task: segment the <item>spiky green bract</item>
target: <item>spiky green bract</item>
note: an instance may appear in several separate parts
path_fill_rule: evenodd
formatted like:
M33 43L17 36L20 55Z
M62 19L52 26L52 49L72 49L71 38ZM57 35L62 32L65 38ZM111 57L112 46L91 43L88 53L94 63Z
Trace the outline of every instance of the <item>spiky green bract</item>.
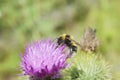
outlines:
M66 74L65 78L64 76L65 80L111 80L110 65L108 65L104 59L99 55L94 54L90 53L78 52L80 53L78 53L73 57L71 58L70 63L71 61L71 66L69 66L69 67L65 72L65 76Z

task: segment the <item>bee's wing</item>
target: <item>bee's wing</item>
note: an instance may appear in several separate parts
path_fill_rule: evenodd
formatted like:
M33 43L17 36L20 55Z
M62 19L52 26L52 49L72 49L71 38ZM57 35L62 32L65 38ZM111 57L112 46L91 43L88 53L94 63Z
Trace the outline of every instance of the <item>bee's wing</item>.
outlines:
M52 40L53 43L57 43L58 39L58 37L54 38Z

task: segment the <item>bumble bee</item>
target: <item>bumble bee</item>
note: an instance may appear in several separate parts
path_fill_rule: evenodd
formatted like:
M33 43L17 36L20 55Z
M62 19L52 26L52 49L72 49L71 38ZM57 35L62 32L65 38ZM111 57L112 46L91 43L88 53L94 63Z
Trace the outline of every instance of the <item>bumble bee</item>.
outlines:
M66 45L70 50L70 55L71 55L75 52L77 52L78 46L79 45L80 47L80 44L78 42L74 41L72 36L67 34L62 34L61 36L57 38L57 41L58 45L65 44L66 44Z

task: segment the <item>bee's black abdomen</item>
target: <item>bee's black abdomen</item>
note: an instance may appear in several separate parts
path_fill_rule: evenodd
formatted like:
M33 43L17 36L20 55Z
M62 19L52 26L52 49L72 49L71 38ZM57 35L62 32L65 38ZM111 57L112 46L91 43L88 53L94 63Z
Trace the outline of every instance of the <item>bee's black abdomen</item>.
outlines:
M71 50L77 52L77 46L72 46L71 48L73 49Z

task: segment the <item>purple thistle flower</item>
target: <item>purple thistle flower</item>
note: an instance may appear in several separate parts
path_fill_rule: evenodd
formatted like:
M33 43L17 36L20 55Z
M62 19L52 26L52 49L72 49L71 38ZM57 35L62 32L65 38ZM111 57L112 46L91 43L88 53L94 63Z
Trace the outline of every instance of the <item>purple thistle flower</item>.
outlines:
M60 70L65 68L67 66L66 61L67 57L66 55L62 53L65 47L65 45L61 46L60 46L56 48L57 44L52 42L51 40L40 40L42 41L38 41L28 45L26 47L24 54L21 58L21 65L20 65L24 72L24 75L28 75L30 76L30 80L47 80L45 79L50 78L49 80L52 78L56 78L60 76Z

